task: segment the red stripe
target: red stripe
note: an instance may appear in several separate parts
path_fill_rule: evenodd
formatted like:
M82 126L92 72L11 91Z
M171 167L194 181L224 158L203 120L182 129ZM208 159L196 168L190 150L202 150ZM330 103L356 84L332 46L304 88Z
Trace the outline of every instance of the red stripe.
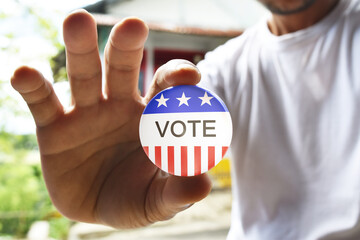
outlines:
M168 146L168 171L170 174L174 174L174 147L172 146Z
M187 147L185 146L181 146L181 176L185 176L189 175L187 173Z
M208 149L208 168L209 170L215 166L215 147L213 146L209 146Z
M199 146L195 146L194 149L194 156L195 164L194 162L195 168L195 175L197 175L201 174L201 147Z
M161 167L161 146L155 146L155 165L159 167L160 169Z
M228 147L224 146L222 148L222 157L223 159L228 149Z
M147 156L149 156L149 147L148 146L144 146L143 148L145 153L146 153Z

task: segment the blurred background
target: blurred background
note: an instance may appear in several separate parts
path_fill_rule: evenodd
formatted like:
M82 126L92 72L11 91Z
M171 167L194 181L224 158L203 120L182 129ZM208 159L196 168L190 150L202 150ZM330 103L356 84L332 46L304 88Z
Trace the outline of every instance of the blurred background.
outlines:
M101 57L112 26L124 17L131 16L140 17L148 23L150 30L149 37L145 47L139 81L139 92L145 93L157 68L171 59L180 58L197 63L204 58L205 53L224 43L231 38L237 36L267 14L266 10L255 0L75 0L50 1L44 0L1 0L0 9L0 239L29 239L34 240L57 239L105 239L225 239L230 225L231 193L230 159L226 156L222 162L209 172L214 186L210 196L169 221L157 223L143 229L121 231L103 226L72 222L60 215L51 203L42 176L39 156L35 133L35 126L26 105L21 98L11 87L9 81L14 70L21 65L27 65L39 69L49 81L53 82L55 90L64 105L69 106L70 95L65 66L66 59L62 37L62 22L68 13L75 9L84 8L94 14L98 24L99 50Z

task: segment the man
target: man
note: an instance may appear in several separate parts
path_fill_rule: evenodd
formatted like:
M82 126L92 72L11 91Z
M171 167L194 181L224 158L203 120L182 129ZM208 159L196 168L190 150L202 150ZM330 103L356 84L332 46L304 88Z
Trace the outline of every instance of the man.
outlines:
M101 69L97 46L96 25L92 17L84 11L78 11L69 15L64 22L64 38L66 46L68 72L72 95L72 108L64 110L48 82L34 69L22 66L13 74L12 83L28 104L36 123L44 177L53 203L64 215L74 220L104 224L120 228L138 227L169 218L205 197L210 192L210 181L206 175L184 178L166 175L149 162L140 145L138 137L139 118L147 102L161 90L174 85L200 83L220 95L228 106L233 119L234 135L232 144L233 162L233 192L234 196L232 224L228 239L300 239L359 239L360 167L360 112L357 108L360 102L360 1L312 0L261 0L272 12L271 17L210 53L199 65L200 72L190 63L180 60L169 61L156 72L152 86L144 99L138 95L137 82L144 44L149 30L143 22L135 18L125 19L113 28L105 52L105 90L101 86Z

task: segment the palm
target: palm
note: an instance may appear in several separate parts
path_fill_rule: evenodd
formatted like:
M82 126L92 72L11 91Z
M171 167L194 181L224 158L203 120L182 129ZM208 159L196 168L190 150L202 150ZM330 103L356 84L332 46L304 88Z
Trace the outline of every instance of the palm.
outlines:
M137 82L144 44L147 34L147 27L139 19L129 19L119 24L114 28L105 52L106 88L102 91L100 61L97 47L95 22L87 12L78 12L70 15L64 22L64 37L67 53L67 66L71 87L73 108L65 113L51 86L37 71L27 68L21 68L16 71L11 83L22 95L28 104L37 125L37 133L44 176L52 201L63 214L75 220L102 223L117 227L133 227L146 225L154 221L167 219L183 208L187 204L200 200L208 193L210 185L206 175L190 178L170 177L158 170L147 158L139 142L138 125L141 114L148 99L160 90L174 84L195 84L199 77L195 69L189 67L184 69L160 71L146 98L140 97L137 90Z
M143 106L134 101L125 106L117 101L108 100L85 109L76 109L48 126L39 129L38 136L40 147L46 149L46 153L42 155L44 174L48 185L57 187L51 195L62 195L61 202L54 198L55 204L69 210L69 214L86 214L91 218L95 217L102 218L98 213L107 212L123 212L120 206L129 206L125 204L110 204L115 202L119 195L124 195L126 191L135 187L130 185L138 181L141 185L136 188L136 199L143 202L146 194L146 187L156 172L156 168L146 159L138 140L137 125ZM131 209L132 213L137 211L143 215L144 209ZM48 140L50 135L62 137ZM128 184L126 188L120 186L124 183ZM77 135L72 131L77 129ZM66 147L62 142L67 142Z

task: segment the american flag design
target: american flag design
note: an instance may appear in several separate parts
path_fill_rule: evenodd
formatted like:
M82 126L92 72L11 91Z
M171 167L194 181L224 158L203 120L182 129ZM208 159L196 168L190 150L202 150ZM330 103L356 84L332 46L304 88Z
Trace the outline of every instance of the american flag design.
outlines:
M227 151L231 141L232 135L232 124L230 115L225 105L219 97L205 89L196 86L188 85L183 85L166 89L155 96L148 104L144 111L140 121L139 133L141 143L145 152L151 161L158 167L171 174L179 176L193 176L201 174L208 171L219 163Z

